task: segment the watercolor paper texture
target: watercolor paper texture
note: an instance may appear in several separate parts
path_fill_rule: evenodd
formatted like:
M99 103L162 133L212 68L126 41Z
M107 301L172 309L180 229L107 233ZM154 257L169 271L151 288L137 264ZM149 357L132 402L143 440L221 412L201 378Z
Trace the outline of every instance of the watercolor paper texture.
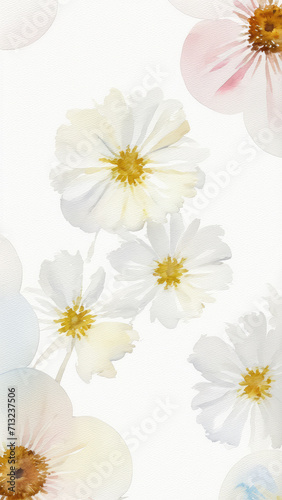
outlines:
M1 133L0 244L0 500L188 500L282 500L282 225L282 4L280 0L83 0L0 0Z

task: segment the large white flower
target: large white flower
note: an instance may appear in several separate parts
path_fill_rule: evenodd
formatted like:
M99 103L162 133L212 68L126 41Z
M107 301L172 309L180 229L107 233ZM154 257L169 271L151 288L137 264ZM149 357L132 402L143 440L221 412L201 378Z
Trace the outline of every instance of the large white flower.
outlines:
M37 318L31 306L21 294L20 291L22 283L22 266L18 256L14 248L8 240L0 235L0 339L1 343L0 358L0 373L15 368L28 366L31 362L37 350L39 339L39 327Z
M112 362L120 359L127 353L131 353L134 347L133 342L139 338L137 333L133 330L131 325L118 322L105 322L103 304L99 298L103 290L105 278L105 272L101 268L90 277L88 286L83 286L83 282L87 277L84 272L85 264L79 252L74 256L65 251L57 255L53 261L44 261L41 268L39 281L43 291L44 298L38 297L38 301L41 305L40 311L48 318L43 320L53 332L53 340L46 352L39 358L38 363L45 359L57 349L67 349L67 357L58 375L57 381L60 379L74 347L77 353L77 371L79 375L85 382L89 382L94 373L107 377L115 377L116 371Z
M124 441L116 431L104 422L92 417L73 417L71 403L65 391L48 375L33 369L20 369L11 371L0 376L0 496L2 500L16 499L39 500L72 500L119 500L129 487L132 475L132 465L130 453ZM9 488L15 488L12 492Z
M219 500L280 500L282 497L282 452L277 450L269 450L250 454L238 462L232 469L226 478L224 482L220 493Z
M197 165L207 157L207 151L198 147L192 140L184 136L189 130L182 104L175 100L163 100L162 90L154 89L135 106L128 105L119 90L112 90L105 100L103 105L90 109L69 111L67 116L71 123L59 128L57 135L57 157L61 163L52 173L53 187L62 194L61 206L64 216L72 225L77 226L87 232L94 232L101 228L111 231L116 231L123 227L133 231L141 229L147 219L163 223L167 213L177 212L182 205L185 197L193 197L196 193L196 187L203 187L203 175Z
M195 25L184 43L181 60L181 67L184 80L190 93L202 103L219 112L234 114L242 111L247 129L253 139L264 151L282 157L282 0L170 0L173 4L184 12L205 19Z
M244 315L240 325L234 326L229 326L227 332L230 343L226 343L218 337L202 337L195 346L194 353L190 358L196 369L200 371L207 381L197 385L198 394L193 401L193 408L202 410L197 421L204 426L208 439L236 446L239 444L244 426L250 416L251 425L259 421L264 433L259 439L270 438L274 448L282 446L282 337L280 328L269 328L264 313Z
M113 311L124 317L129 317L135 313L140 311L151 302L151 321L158 319L166 328L175 328L180 319L188 319L199 316L203 310L205 302L215 302L209 292L227 288L231 278L231 269L221 261L231 258L230 248L220 239L224 232L219 226L212 226L199 229L200 221L196 220L185 229L181 218L178 214L172 217L168 228L170 236L164 225L153 223L148 224L149 245L140 239L124 243L120 248L110 254L110 261L113 266L120 274L117 279L127 282L127 287L118 294L119 301L117 306L113 306Z

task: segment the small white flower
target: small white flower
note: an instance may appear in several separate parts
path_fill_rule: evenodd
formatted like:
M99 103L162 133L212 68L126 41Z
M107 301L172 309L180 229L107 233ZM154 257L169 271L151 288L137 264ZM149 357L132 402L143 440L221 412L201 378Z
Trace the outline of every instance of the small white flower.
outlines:
M230 343L226 343L218 337L202 337L195 346L194 353L190 358L196 369L200 371L207 381L196 385L199 392L193 402L193 408L203 410L198 417L198 422L205 428L207 436L211 440L238 446L240 442L243 429L249 417L252 424L258 418L263 428L263 438L271 439L274 448L282 446L282 340L281 329L270 329L267 325L267 319L263 313L244 315L241 325L233 326L229 325L227 332Z
M115 308L115 312L123 317L129 317L135 313L140 311L151 302L151 322L157 318L166 328L175 328L180 319L188 319L199 316L203 310L205 302L215 302L209 292L227 288L231 278L231 269L221 261L231 258L230 248L220 239L224 232L219 226L212 226L199 229L200 221L196 219L185 231L181 216L177 215L171 217L170 227L170 237L167 233L165 226L154 223L148 223L148 233L149 244L139 240L124 243L119 249L110 254L110 261L112 265L120 274L117 279L127 282L128 286L118 294L120 303Z
M8 240L0 235L0 342L1 346L0 355L0 373L16 368L28 366L32 361L37 349L39 340L39 329L38 320L32 308L20 292L22 283L22 266L19 258L14 248Z
M126 493L130 485L132 476L132 460L127 446L119 434L107 424L93 417L73 417L71 402L64 390L48 375L33 369L20 369L11 371L0 376L0 499L5 500L14 499L43 500L78 500L119 500L122 495ZM15 426L8 421L7 402L8 396L10 400L10 413L14 405L16 409L16 422ZM15 469L15 494L11 494L9 480L13 480L12 465ZM8 422L15 430L15 435L8 441Z
M41 267L39 283L49 300L37 298L42 307L40 311L49 317L44 321L54 333L55 340L37 362L40 362L47 357L57 348L64 348L70 354L74 347L77 353L77 371L82 380L89 382L94 373L111 378L117 374L112 362L120 359L127 353L131 353L134 347L133 342L139 338L137 333L133 330L131 325L117 322L105 322L103 305L99 299L104 287L105 273L101 268L91 276L87 287L83 287L84 262L79 252L74 256L65 251L57 255L53 261L44 261ZM57 380L61 378L64 366L61 375L59 372Z
M141 229L147 220L164 222L167 214L177 212L182 205L185 197L193 197L196 193L196 187L202 187L204 178L202 173L198 168L198 163L206 159L208 151L198 147L191 139L184 137L189 131L182 104L175 100L163 100L161 89L154 89L135 106L130 106L118 90L112 90L105 99L104 104L91 109L69 111L67 116L71 123L60 127L57 134L57 157L61 163L52 173L53 187L62 194L61 207L65 218L72 224L87 232L94 232L102 228L111 231L117 231L123 228L134 231Z

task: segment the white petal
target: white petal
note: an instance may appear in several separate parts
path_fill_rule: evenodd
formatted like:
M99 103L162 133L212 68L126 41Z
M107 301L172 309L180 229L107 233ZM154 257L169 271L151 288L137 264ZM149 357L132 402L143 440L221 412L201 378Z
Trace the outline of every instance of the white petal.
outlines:
M202 336L198 342L194 345L194 353L190 356L189 360L194 366L208 380L227 387L236 387L236 379L240 380L240 375L242 372L242 366L239 361L235 352L234 349L219 338L213 337Z
M187 319L197 317L201 315L205 306L203 305L206 303L210 303L215 302L215 299L205 292L205 290L192 286L188 278L183 278L178 286L176 290L177 299L181 305L181 307L184 312Z
M267 338L267 328L266 319L263 313L250 313L241 318L242 330L239 325L234 327L230 326L227 330L230 339L236 348L236 352L245 367L265 366L270 365L272 360L268 358L266 360L266 354L268 351L267 345L272 340Z
M113 294L111 300L104 307L105 313L105 317L109 318L110 317L114 318L118 317L134 319L136 315L140 313L153 299L157 293L158 289L155 285L155 278L149 275L144 280L140 280L133 284L119 290Z
M58 167L58 174L53 176L53 180L52 184L54 188L63 194L62 200L71 201L74 199L86 198L91 191L93 198L95 193L96 197L100 191L108 184L110 177L110 170L104 166L102 168L78 169L68 170L64 169L60 170Z
M123 323L112 323L101 323L93 326L89 331L86 337L83 337L80 341L76 342L76 348L78 357L77 370L80 377L86 382L90 382L92 375L96 373L102 376L110 378L115 377L116 371L112 362L121 359L127 353L132 353L134 346L132 342L139 338L137 333L133 330L131 326Z
M91 282L89 286L83 295L82 302L85 307L88 307L92 305L97 301L101 294L103 290L105 281L105 272L103 268L99 268L97 272L93 275L91 277Z
M159 149L169 146L178 142L190 129L188 122L186 121L183 106L178 100L170 100L162 101L156 110L148 127L145 141L141 144L140 154L145 155Z
M166 258L169 254L169 239L166 231L163 225L152 222L148 222L147 227L147 233L148 237L153 249L160 259Z
M196 410L200 408L203 408L211 403L220 399L229 392L230 388L225 385L218 385L214 383L208 382L204 382L195 384L194 389L198 391L198 394L193 398L192 405L192 410Z
M205 428L207 437L214 442L226 443L232 446L239 446L244 426L246 423L251 406L250 404L242 399L237 399L237 394L235 390L235 393L229 393L220 400L211 404L202 411L197 420ZM222 424L218 426L217 421L221 416L224 419ZM227 417L225 416L228 411Z
M83 448L75 453L68 455L64 463L55 469L59 472L68 472L62 476L64 481L63 488L61 493L69 498L85 500L91 499L100 500L115 500L120 499L122 495L126 493L130 485L132 477L132 462L129 450L125 443L118 433L111 427L105 423L95 418L89 417L77 417L73 419L71 436L60 451L67 453L78 448Z
M193 198L196 194L199 181L202 177L202 173L199 169L193 172L184 172L173 170L157 170L148 178L147 185L147 190L149 195L159 210L162 215L162 219L158 220L158 215L155 215L155 208L146 210L150 219L156 222L165 222L165 214L178 212L180 208L182 208L185 198Z
M200 226L200 221L199 219L195 219L187 228L178 244L176 249L176 253L180 253L185 251L185 248L190 247L190 245L198 231ZM185 255L188 257L186 252Z
M15 292L19 292L21 287L22 281L22 266L19 258L14 248L10 242L4 237L0 234L0 295L3 295Z
M147 136L150 123L158 108L163 99L163 94L160 88L154 88L149 91L145 97L132 107L132 112L134 120L134 131L131 143L131 148L135 147L136 145L140 146Z
M196 167L200 163L207 159L209 155L209 151L206 149L201 147L193 140L187 137L184 137L174 145L164 148L155 151L148 154L148 158L155 164L162 166L172 167L178 170L186 169L186 171Z
M269 285L268 287L269 289L269 296L267 299L269 310L272 316L271 321L270 320L271 325L277 328L282 328L282 297L277 291L275 288Z
M197 221L194 221L191 225L191 229L188 228L177 248L177 252L187 258L189 268L202 266L207 264L218 263L231 257L231 251L228 245L223 242L220 237L224 235L223 229L218 226L207 226L195 232L197 225Z
M150 215L146 208L146 201L147 195L145 190L141 184L141 186L137 185L131 189L126 189L122 203L122 207L121 222L125 228L126 228L130 231L134 231L139 230L143 228L144 224Z
M79 252L75 255L70 255L67 251L63 251L55 256L54 261L44 261L41 266L39 283L46 295L52 299L59 308L63 310L68 306L72 306L74 301L81 296L82 288L83 260Z
M176 328L178 322L182 316L182 314L179 310L177 306L175 295L174 291L167 289L169 290L160 290L156 295L152 303L150 312L151 316L151 321L155 321L157 319L167 328L172 329Z
M95 212L96 207L99 202L105 195L106 203L109 203L109 198L108 193L111 187L110 183L106 181L102 181L97 183L95 183L88 192L80 196L77 196L70 200L62 198L61 201L61 209L66 220L76 227L80 227L85 232L96 232L101 228L101 224Z
M0 337L1 341L0 368L1 373L15 368L28 366L31 362L37 350L39 339L39 327L37 318L32 308L22 295L15 293L0 298Z
M75 131L80 140L70 141L70 145L74 145L74 150L78 152L85 157L89 154L94 154L97 158L97 153L101 153L100 149L101 141L106 146L106 150L113 151L119 150L120 146L116 132L112 125L103 115L103 105L100 109L94 108L91 109L75 110L68 111L67 116L71 123L70 130L73 134ZM59 135L58 142L60 142L61 138Z
M140 240L136 240L136 241L125 243L118 249L110 253L109 258L111 264L122 276L123 280L128 280L135 279L136 275L136 271L142 270L143 275L146 274L147 268L151 269L152 262L156 260L157 256L150 247Z
M278 390L276 388L276 393L272 390L272 397L264 401L259 405L259 409L261 413L266 436L270 436L273 448L280 448L282 444L282 433L281 424L282 414L281 383L279 379Z
M232 280L232 272L229 266L222 264L218 264L216 265L212 265L193 270L186 279L193 287L197 287L204 290L222 290L227 289L229 285Z
M99 110L101 113L112 126L115 131L116 138L121 150L125 150L129 145L131 143L133 131L133 120L132 111L126 103L124 98L122 94L119 90L115 89L111 89L110 94L105 98L103 106L99 106Z
M170 220L170 251L172 256L175 253L178 242L180 238L184 231L184 224L183 219L180 213L175 213L177 214L172 214Z

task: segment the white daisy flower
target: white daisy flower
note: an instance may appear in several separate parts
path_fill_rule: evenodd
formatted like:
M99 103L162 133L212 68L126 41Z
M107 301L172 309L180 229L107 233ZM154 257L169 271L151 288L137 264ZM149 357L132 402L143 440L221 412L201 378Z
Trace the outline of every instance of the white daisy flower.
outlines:
M38 319L31 306L20 292L22 284L22 266L19 258L12 244L4 237L0 234L0 340L1 344L0 357L0 373L16 368L29 366L37 350L39 339L39 330Z
M91 378L95 373L108 378L115 377L116 371L112 362L121 359L127 353L132 353L134 347L133 342L139 339L138 335L129 324L117 322L104 322L105 313L102 302L98 300L103 290L105 278L105 271L101 268L90 277L88 286L83 286L84 270L85 265L79 252L74 256L65 251L57 255L53 261L44 261L41 267L39 283L46 297L37 299L41 306L40 311L48 317L44 321L53 332L53 340L51 344L38 360L37 364L48 357L54 350L62 348L67 350L67 356L58 374L57 380L60 381L67 363L74 348L77 354L77 372L84 382L90 382Z
M231 279L231 269L221 261L231 258L230 248L220 239L224 232L219 226L212 226L199 229L200 221L196 220L185 229L180 215L174 215L169 226L170 236L164 226L156 223L148 223L147 235L149 240L149 245L140 239L124 243L118 250L111 253L109 258L112 265L120 274L116 279L127 282L128 286L118 294L119 301L117 306L113 305L114 312L123 317L128 317L140 311L151 302L151 321L158 319L166 328L175 328L180 319L188 319L200 316L203 310L205 302L215 302L209 292L216 290L226 289Z
M269 450L253 453L245 457L241 460L231 469L224 482L220 493L219 500L280 500L282 497L282 452L277 450Z
M17 499L40 500L70 500L74 499L87 500L118 500L129 488L132 476L132 463L130 453L124 441L116 431L104 422L92 417L73 417L71 402L64 390L48 375L33 369L20 369L11 371L0 376L0 496L1 500ZM9 417L7 410L7 397L9 401ZM13 416L13 407L17 408Z
M91 109L69 111L67 117L71 123L58 128L56 155L61 163L52 173L53 187L62 194L61 207L65 218L72 224L87 232L94 232L102 228L111 231L116 231L123 227L133 231L140 230L148 219L158 222L164 222L167 214L177 212L183 204L184 198L196 196L196 187L202 187L204 178L197 165L208 157L207 150L199 148L191 139L184 137L190 129L184 113L182 104L175 100L163 100L161 89L154 89L135 106L130 106L118 90L112 90L105 99L104 104Z
M193 401L193 408L202 410L197 420L205 429L207 437L211 440L238 446L240 442L244 426L250 416L251 428L255 422L260 422L263 432L262 439L271 438L273 448L279 448L282 444L282 342L281 329L272 329L268 327L266 318L263 313L245 315L240 325L233 326L229 325L227 332L230 343L225 342L219 338L203 336L195 346L194 353L190 358L196 369L200 371L207 381L197 385L198 394Z

